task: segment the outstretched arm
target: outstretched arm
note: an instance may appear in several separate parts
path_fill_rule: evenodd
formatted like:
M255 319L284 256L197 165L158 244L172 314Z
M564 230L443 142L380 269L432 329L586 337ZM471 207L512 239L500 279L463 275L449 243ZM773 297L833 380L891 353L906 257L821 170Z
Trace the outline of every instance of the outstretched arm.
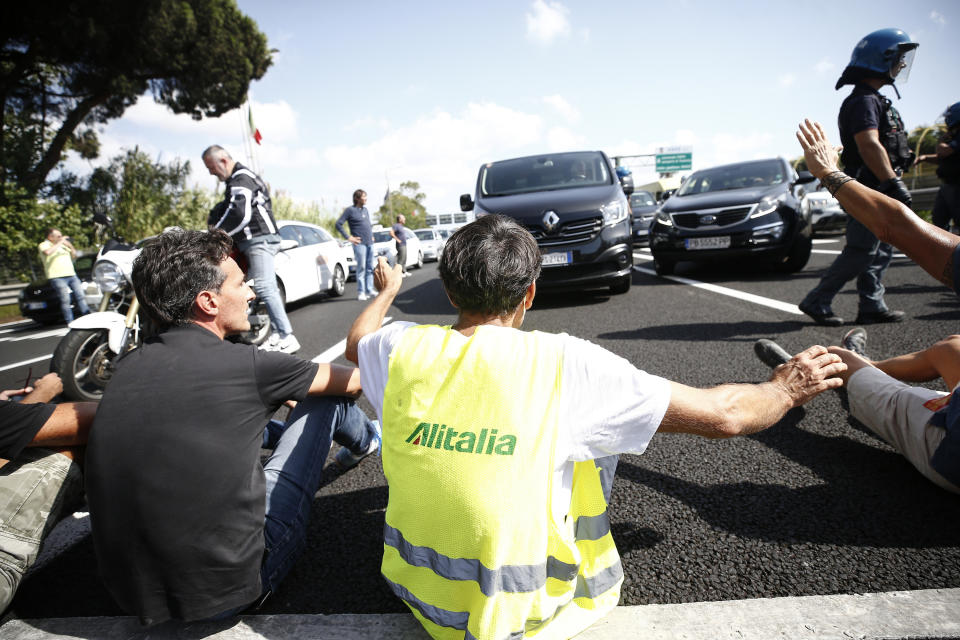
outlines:
M903 204L861 184L839 171L837 164L838 156L836 149L831 146L820 123L807 120L800 125L797 137L803 149L808 168L839 201L847 212L866 226L881 240L897 247L932 276L953 289L953 252L960 242L960 238L921 219Z
M380 293L362 311L349 330L345 352L345 358L358 365L358 344L363 337L378 330L381 326L388 310L399 291L402 280L402 265L398 264L391 268L385 258L381 256L374 271L374 283Z
M711 438L724 438L758 432L776 423L792 408L803 404L825 390L842 386L842 381L835 376L846 369L839 356L829 353L823 346L812 346L774 370L770 381L760 384L727 384L707 389L697 389L672 382L670 404L658 430L665 432L684 432Z

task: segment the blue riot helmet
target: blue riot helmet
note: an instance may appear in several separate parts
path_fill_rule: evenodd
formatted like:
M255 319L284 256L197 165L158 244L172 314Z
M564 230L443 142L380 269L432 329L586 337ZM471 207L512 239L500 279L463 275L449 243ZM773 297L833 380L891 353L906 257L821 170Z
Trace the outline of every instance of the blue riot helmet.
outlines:
M908 77L918 43L912 41L907 33L899 29L889 28L872 32L860 40L853 50L850 61L834 88L838 89L845 84L853 84L863 78L869 77L882 79L893 85L895 81L907 82Z
M632 173L630 169L622 165L616 166L616 171L618 178L622 178L628 175L631 175Z

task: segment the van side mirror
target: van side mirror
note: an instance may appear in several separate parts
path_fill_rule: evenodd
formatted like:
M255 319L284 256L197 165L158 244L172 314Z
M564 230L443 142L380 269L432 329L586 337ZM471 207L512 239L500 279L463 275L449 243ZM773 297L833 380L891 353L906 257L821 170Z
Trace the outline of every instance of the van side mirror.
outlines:
M460 205L461 211L468 212L474 210L474 203L472 198L470 194L462 194L460 197Z

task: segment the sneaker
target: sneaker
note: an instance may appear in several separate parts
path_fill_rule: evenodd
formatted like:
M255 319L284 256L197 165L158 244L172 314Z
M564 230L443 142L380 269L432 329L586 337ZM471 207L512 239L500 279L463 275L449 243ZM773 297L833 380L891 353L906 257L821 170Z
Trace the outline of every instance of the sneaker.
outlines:
M277 345L280 341L279 333L274 332L258 347L260 350L271 351L276 350Z
M800 311L812 318L817 324L827 326L841 326L844 322L843 318L836 315L831 311L824 313L817 312L811 308L806 306L801 303L798 307Z
M368 298L367 294L363 293L360 293L357 299L360 301L364 301L368 299Z
M289 334L285 337L280 339L274 350L285 353L294 353L302 347L296 337L292 334Z
M846 333L842 338L840 343L842 347L857 354L862 357L866 358L865 348L867 339L867 334L866 330L860 327L855 327Z
M774 341L766 339L760 339L755 342L754 348L755 353L760 360L769 367L774 368L790 360L792 356Z
M344 469L349 469L354 467L362 461L366 457L378 451L381 446L381 430L379 421L375 420L370 422L374 428L374 435L366 451L360 454L355 454L346 447L341 447L339 451L335 454L335 461L337 465Z
M856 324L894 323L898 323L904 321L905 313L902 311L885 310L880 312L860 312L855 320Z
M410 272L404 272L402 277L406 278L412 275Z

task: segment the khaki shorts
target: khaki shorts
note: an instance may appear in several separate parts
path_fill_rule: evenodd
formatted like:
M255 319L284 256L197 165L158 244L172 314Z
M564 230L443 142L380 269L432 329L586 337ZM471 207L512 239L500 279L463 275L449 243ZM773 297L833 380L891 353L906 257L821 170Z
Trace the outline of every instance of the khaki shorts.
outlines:
M943 392L912 386L891 377L874 367L866 367L853 373L847 384L850 413L904 456L920 473L939 486L954 493L960 493L960 488L946 480L930 466L930 459L945 436L945 429L929 425L936 401L950 394Z
M0 469L0 612L9 605L24 574L35 561L44 538L57 522L65 505L73 506L82 495L83 485L80 466L65 456L43 448L26 448L17 459L10 461Z

